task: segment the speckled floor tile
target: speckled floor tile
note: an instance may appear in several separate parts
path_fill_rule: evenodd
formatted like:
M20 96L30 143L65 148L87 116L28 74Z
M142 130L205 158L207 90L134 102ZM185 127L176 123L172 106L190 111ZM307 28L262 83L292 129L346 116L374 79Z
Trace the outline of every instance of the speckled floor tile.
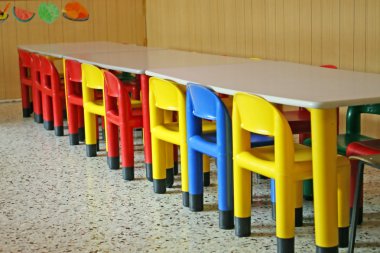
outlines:
M236 238L233 230L220 230L218 224L215 165L212 166L212 185L205 190L205 211L196 213L182 207L179 178L177 177L173 188L163 195L154 194L152 184L144 178L143 159L141 136L135 140L138 145L136 155L136 180L128 183L122 179L121 171L110 171L106 165L105 152L94 158L86 158L84 145L70 146L67 136L57 138L52 131L46 131L41 124L35 124L31 118L21 118L21 103L0 103L0 252L262 252L275 252L275 223L271 220L269 186L268 180L255 180L252 214L252 236L247 238ZM380 252L380 171L367 169L365 179L365 208L364 223L359 227L357 239L357 252ZM312 202L305 202L304 213L304 226L296 229L296 252L315 252ZM346 252L346 248L339 251Z

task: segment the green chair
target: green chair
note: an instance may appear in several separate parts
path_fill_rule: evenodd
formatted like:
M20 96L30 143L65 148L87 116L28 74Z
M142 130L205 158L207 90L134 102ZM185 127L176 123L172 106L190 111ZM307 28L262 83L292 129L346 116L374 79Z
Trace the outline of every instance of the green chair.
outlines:
M367 136L361 134L361 114L375 114L380 115L380 104L369 104L367 105L349 106L347 110L346 119L346 133L339 134L337 140L337 148L338 154L346 156L347 147L350 143L364 141L373 139L373 137ZM307 199L312 199L313 195L313 190L312 180L306 180L303 185L304 191L304 197ZM312 143L310 138L304 141L305 145L311 146ZM351 198L351 207L352 205L352 196ZM350 180L355 180L354 178Z

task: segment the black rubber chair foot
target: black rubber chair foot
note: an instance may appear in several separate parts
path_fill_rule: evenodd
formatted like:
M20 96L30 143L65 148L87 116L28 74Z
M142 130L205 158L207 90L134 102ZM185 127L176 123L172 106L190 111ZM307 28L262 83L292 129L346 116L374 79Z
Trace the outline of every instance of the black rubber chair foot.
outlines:
M289 238L283 239L285 238L278 238L277 236L277 252L279 253L281 252L285 253L294 252L294 238Z
M100 151L100 144L99 139L97 139L96 148L97 151Z
M162 194L166 192L166 179L153 179L153 183L154 191L155 193Z
M205 187L210 186L210 172L204 172L203 175L203 184Z
M129 181L135 180L134 179L134 167L122 167L122 171L123 179Z
M80 141L84 142L85 140L85 131L84 127L80 127L82 128L78 128L79 141Z
M349 227L339 227L339 248L344 248L348 247L349 239Z
M338 247L339 246L333 247L322 247L316 246L316 252L319 253L337 253L339 252Z
M235 217L235 235L239 237L247 237L251 235L251 217L243 218L241 218Z
M42 114L34 114L34 121L37 123L43 123L43 119Z
M174 163L174 175L178 175L179 171L178 167L178 163L176 160Z
M299 208L295 208L295 227L302 227L303 225L303 208L301 207Z
M30 108L23 108L22 111L23 109L22 114L23 112L23 118L31 117L29 116L31 115Z
M189 192L182 192L182 198L183 206L185 207L189 207Z
M111 157L107 156L107 163L110 169L112 170L116 170L120 168L120 160L119 156L115 157Z
M233 229L234 227L234 221L233 210L227 211L223 211L219 210L219 227L222 229Z
M195 212L202 211L203 209L203 194L189 194L189 206L190 210Z
M174 169L172 168L168 168L170 169L166 169L166 187L168 188L172 188L174 183Z
M54 125L53 121L44 121L43 125L44 123L44 128L47 130L53 130L54 129Z
M146 163L145 162L146 173L146 177L148 181L153 182L153 175L152 168L152 164Z
M358 219L357 224L358 225L362 224L363 220L363 207L358 207L357 210L358 214L356 215L358 215ZM350 221L352 216L352 210L354 209L350 208Z
M97 144L86 144L86 156L89 157L96 157L97 155Z
M64 130L63 126L55 126L54 128L55 132L55 136L64 136Z
M69 134L69 141L70 145L79 145L79 138L78 134Z

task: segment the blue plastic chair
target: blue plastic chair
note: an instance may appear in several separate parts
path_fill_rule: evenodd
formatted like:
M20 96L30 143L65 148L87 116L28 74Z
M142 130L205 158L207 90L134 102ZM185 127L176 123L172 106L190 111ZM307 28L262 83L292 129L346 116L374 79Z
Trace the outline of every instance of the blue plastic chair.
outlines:
M231 229L234 227L233 214L233 183L232 160L232 135L231 118L227 109L223 102L214 92L207 88L196 84L189 84L187 87L186 106L188 153L189 187L189 206L191 211L199 211L203 210L203 181L202 154L216 158L218 179L218 198L219 220L219 227L223 229ZM254 146L260 146L273 144L273 139L269 137L260 135L254 135L250 138ZM216 121L216 133L202 133L202 119Z

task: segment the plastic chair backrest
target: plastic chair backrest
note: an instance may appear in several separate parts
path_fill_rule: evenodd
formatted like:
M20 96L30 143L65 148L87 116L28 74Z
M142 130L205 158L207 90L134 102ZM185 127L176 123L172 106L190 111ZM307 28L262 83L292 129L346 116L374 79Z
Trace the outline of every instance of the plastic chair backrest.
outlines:
M211 120L216 121L216 142L219 149L217 153L230 154L231 156L232 148L231 118L225 105L218 95L208 88L200 85L190 83L187 86L186 106L187 116L187 128L188 138L197 135L202 135L202 119Z
M64 70L66 80L68 80L74 82L81 83L82 81L81 63L77 61L64 59L64 64L65 72Z
M82 85L92 89L96 89L103 90L104 88L104 77L102 72L99 68L95 66L90 64L83 63L81 64L82 72Z
M39 85L41 80L40 79L41 65L40 56L36 54L29 54L31 55L32 63L32 68L31 73L33 82L37 83L37 85Z
M275 145L275 163L285 164L288 166L278 166L278 168L290 168L288 167L294 160L294 147L292 133L289 125L286 119L283 115L274 105L262 98L254 95L240 92L234 95L233 112L233 138L248 139L248 134L243 134L235 135L239 132L239 128L246 131L259 134L273 136ZM250 142L246 140L242 140L245 142L245 148L250 149Z
M347 134L360 134L361 130L361 114L376 114L380 115L380 104L367 104L369 105L349 106L348 108L346 116L346 130Z
M187 92L188 99L190 99L193 106L193 114L200 118L211 120L216 120L217 116L217 106L224 106L221 101L214 92L207 88L199 85L193 84L189 84L187 87L188 94Z
M157 107L166 110L176 111L185 110L185 108L181 108L181 101L184 101L185 99L184 95L179 87L175 83L168 80L158 79L160 78L151 77L149 81L150 89L152 89L156 108Z
M121 94L120 89L122 86L122 85L119 79L112 73L108 71L104 71L105 85L105 91L106 96L114 97L115 98L119 98Z
M26 51L22 50L18 50L19 58L20 67L32 68L32 60L31 56L32 54Z
M53 63L46 57L44 56L39 56L40 64L41 69L40 67L41 72L45 75L48 75L52 77L50 78L59 78L59 75L57 70Z
M132 112L131 99L129 95L127 85L123 84L119 78L116 75L109 71L104 71L104 92L106 99L105 98L106 111L113 110L119 111L119 114L122 119L127 120L132 116Z

